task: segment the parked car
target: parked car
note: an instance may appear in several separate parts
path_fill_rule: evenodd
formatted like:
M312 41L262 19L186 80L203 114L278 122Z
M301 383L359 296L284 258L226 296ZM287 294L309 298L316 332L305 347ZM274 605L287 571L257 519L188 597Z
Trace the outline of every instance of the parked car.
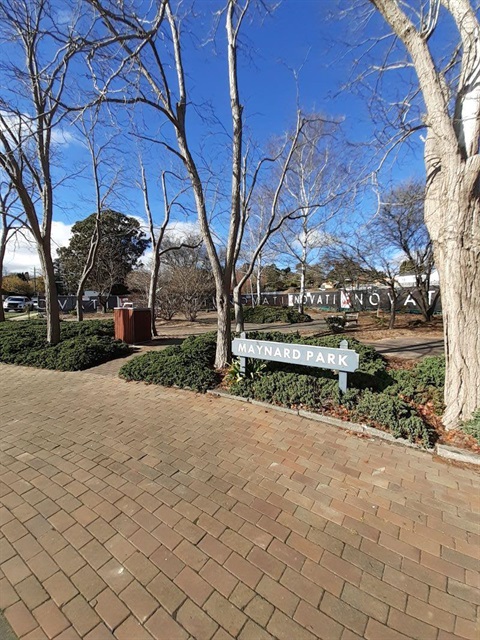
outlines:
M8 296L3 303L3 307L4 311L14 311L21 312L26 310L28 305L32 303L29 298L24 296Z

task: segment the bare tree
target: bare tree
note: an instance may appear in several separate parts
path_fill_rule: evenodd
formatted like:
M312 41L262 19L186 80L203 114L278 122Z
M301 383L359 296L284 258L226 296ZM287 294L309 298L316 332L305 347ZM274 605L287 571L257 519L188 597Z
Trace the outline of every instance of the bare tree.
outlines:
M438 298L439 290L432 300L429 296L431 276L434 267L433 248L424 220L424 204L425 186L418 180L399 185L390 191L381 205L379 212L373 219L368 227L380 243L398 252L408 264L413 272L415 279L415 288L414 295L425 321L430 321L433 315Z
M300 313L304 312L307 267L329 243L328 225L342 210L345 204L345 186L348 182L346 165L340 158L340 153L334 151L338 126L333 123L328 123L326 119L317 117L307 124L302 133L293 157L291 169L287 174L285 186L291 208L299 210L294 219L280 229L280 241L276 243L279 251L295 259L300 268L300 292L298 309ZM347 188L353 197L355 190L350 183Z
M68 24L60 22L51 0L3 0L0 4L0 38L3 47L9 46L10 52L1 65L3 95L0 105L0 165L11 181L18 195L37 247L44 277L47 321L47 340L55 345L60 339L59 309L52 257L51 234L56 180L53 159L56 143L68 135L63 128L66 112L60 104L65 94L73 57L81 50L82 40L77 31L80 15L75 6L70 6L71 14Z
M187 248L193 249L197 247L202 243L201 239L194 240L192 244L189 240L174 242L165 242L173 206L180 205L179 198L187 191L186 187L180 189L174 197L170 201L168 195L166 177L167 173L176 178L179 178L174 173L162 171L161 176L162 194L164 214L162 223L158 229L155 226L150 200L147 176L144 164L140 158L141 180L141 187L143 194L145 211L147 216L150 238L152 245L153 253L151 262L149 291L148 296L148 306L151 310L151 332L153 337L158 335L155 323L159 273L162 256L169 252Z
M17 233L25 228L25 221L21 211L16 208L18 197L13 188L11 181L2 181L0 184L0 219L1 223L0 240L0 304L0 322L5 322L5 316L1 296L3 277L3 268L7 245L14 237Z
M91 59L92 72L96 80L100 99L114 103L128 104L137 103L154 110L164 123L170 124L173 140L163 132L156 140L182 162L191 183L200 228L210 261L216 289L216 305L218 318L215 366L221 369L231 359L230 295L242 234L242 186L245 182L244 145L244 114L241 102L238 79L238 55L240 34L247 15L252 11L256 3L252 0L226 0L223 9L215 14L216 20L224 22L226 37L227 79L231 122L229 173L231 182L228 200L228 219L224 254L218 245L207 203L208 182L211 176L205 177L205 172L191 146L192 141L187 129L187 116L193 104L189 91L188 80L184 63L181 4L170 0L158 0L154 17L138 16L124 2L120 5L112 0L89 0L98 12L108 32L104 39L96 44ZM119 78L124 78L127 94L120 95L117 82ZM105 66L100 63L105 48L108 60ZM191 20L197 19L191 11L187 11ZM112 60L117 64L112 71ZM263 2L257 4L265 9Z
M265 187L258 189L252 200L246 219L245 227L239 257L237 260L237 272L240 271L241 277L250 270L256 249L264 235L270 214L269 207L271 200L271 193ZM262 282L262 278L265 265L268 260L272 261L278 253L272 245L267 242L258 254L254 263L254 268L249 277L252 307L256 304L261 304ZM252 278L254 277L256 301L255 300ZM244 264L240 270L238 264L241 260ZM237 281L241 279L237 275Z
M355 233L347 237L346 235L332 243L327 251L327 261L338 266L342 264L357 278L367 279L371 282L381 283L387 288L390 305L389 329L393 329L395 325L397 308L402 288L398 280L401 271L401 267L404 256L399 254L397 249L383 236L377 230L377 218L373 217L367 224L359 225Z
M446 369L444 425L449 429L456 427L460 421L468 419L480 403L480 258L480 159L479 148L480 126L480 23L473 2L466 0L432 0L420 3L420 12L416 11L416 4L394 0L370 0L408 55L407 65L415 72L418 82L417 92L423 99L423 122L410 123L409 114L411 100L406 100L401 104L399 126L408 121L408 128L401 131L398 141L422 127L426 128L424 159L427 177L425 197L425 221L433 243L434 256L440 279L445 337ZM438 47L432 47L432 35L441 23L449 21L457 27L457 37L446 64L440 56ZM390 57L379 69L389 73L406 65ZM393 41L388 49L392 54L397 50Z
M107 139L102 142L97 142L97 131L99 127L99 108L82 114L79 121L79 127L90 155L95 202L95 222L82 272L81 272L76 290L76 299L77 321L83 321L83 296L85 288L95 266L101 241L101 217L102 211L108 210L108 202L115 189L119 173L118 165L111 172L112 167L104 156L113 140Z

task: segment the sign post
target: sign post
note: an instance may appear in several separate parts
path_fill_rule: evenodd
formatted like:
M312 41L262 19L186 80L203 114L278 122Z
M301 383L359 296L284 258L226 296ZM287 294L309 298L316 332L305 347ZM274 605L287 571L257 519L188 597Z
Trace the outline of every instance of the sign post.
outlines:
M232 346L232 353L240 358L240 373L245 374L247 358L251 358L328 369L338 372L339 376L339 386L341 391L345 392L347 388L347 373L356 371L359 364L359 356L357 352L348 348L348 343L344 339L340 344L340 348L329 348L297 343L284 343L247 339L244 332L240 338L234 338Z

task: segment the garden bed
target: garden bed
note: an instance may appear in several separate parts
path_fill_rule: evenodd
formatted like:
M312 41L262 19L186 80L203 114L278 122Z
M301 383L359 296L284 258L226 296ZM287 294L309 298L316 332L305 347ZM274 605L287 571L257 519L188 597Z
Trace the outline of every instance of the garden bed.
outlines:
M61 322L61 339L57 345L50 345L46 339L46 323L42 320L24 320L15 322L7 321L0 324L0 362L63 371L72 371L83 370L131 353L131 349L127 344L114 339L114 330L113 321Z
M471 426L469 435L461 431L445 433L441 422L445 365L443 356L428 357L415 363L395 361L391 364L371 347L350 338L348 346L359 353L359 370L348 376L348 390L343 394L339 391L337 375L328 370L249 359L245 378L240 375L238 363L234 362L228 371L218 372L214 370L215 333L188 338L179 346L168 347L161 352L150 352L128 361L120 371L120 376L127 380L145 381L149 383L187 388L200 392L215 388L223 389L232 395L300 411L309 411L351 422L358 422L387 432L398 438L404 438L423 446L431 446L437 442L458 446L480 452L480 447L474 437L479 430ZM287 335L276 332L250 332L249 338L337 348L343 336L302 337L298 333Z

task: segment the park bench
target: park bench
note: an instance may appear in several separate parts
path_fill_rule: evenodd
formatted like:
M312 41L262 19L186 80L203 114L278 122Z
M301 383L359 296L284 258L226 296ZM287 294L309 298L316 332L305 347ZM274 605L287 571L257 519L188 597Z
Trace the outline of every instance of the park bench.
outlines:
M345 312L344 315L345 321L345 325L354 324L358 325L359 316L359 312Z

